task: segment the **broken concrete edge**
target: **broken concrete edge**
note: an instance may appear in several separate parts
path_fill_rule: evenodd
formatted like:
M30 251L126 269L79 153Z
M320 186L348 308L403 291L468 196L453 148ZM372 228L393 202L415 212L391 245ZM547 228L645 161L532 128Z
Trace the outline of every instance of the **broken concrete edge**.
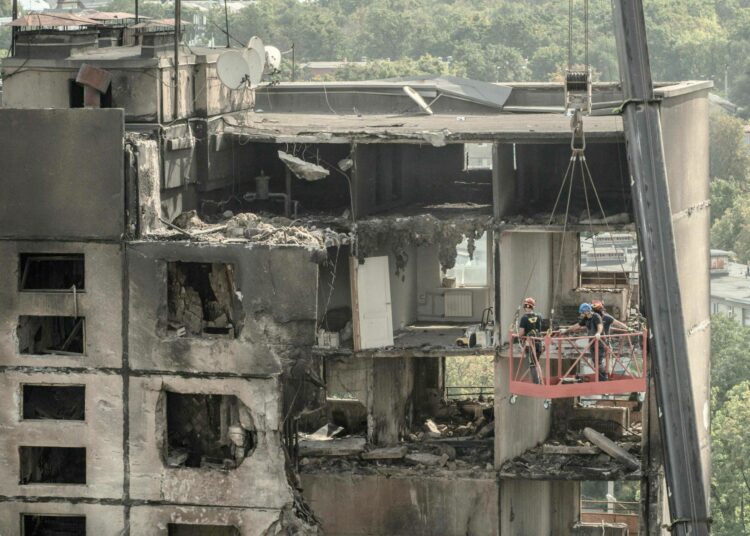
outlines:
M525 472L500 469L497 473L499 480L514 480L553 481L640 481L644 476L640 470L627 473L612 471L595 475L588 472L582 471L569 470L564 472L552 474L541 472L523 471Z
M602 434L588 427L583 430L584 437L600 448L606 453L623 463L629 468L635 470L641 470L641 462L613 441Z

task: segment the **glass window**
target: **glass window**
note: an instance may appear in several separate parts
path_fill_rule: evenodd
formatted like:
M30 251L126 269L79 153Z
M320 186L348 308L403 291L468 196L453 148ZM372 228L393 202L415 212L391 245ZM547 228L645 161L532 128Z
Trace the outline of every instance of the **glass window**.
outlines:
M464 145L465 165L465 170L484 169L492 169L493 165L493 144L487 143L472 143Z
M457 253L456 262L454 268L447 270L446 277L451 278L455 278L457 287L480 287L487 286L487 266L488 262L487 247L487 237L485 232L479 239L475 241L475 248L471 259L468 250L468 239L464 238L461 243L457 246Z

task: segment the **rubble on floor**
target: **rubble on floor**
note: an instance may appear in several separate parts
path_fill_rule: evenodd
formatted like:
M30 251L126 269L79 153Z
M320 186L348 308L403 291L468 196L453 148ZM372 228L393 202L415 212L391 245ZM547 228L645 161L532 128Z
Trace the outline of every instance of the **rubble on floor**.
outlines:
M442 404L435 416L424 420L397 445L379 446L367 444L364 435L352 435L341 437L343 429L329 423L312 434L299 433L299 463L301 472L348 472L356 474L371 474L394 475L414 474L440 476L494 477L493 459L494 439L494 405L491 399L452 401Z
M508 217L501 221L497 222L497 226L514 225L564 225L566 222L566 216L564 212L553 215L551 222L550 219L551 213L538 213L531 215L516 215ZM632 219L631 215L627 213L621 213L608 215L604 218L590 218L590 215L584 211L579 215L567 214L567 225L632 225Z
M616 441L608 441L625 453L615 458L587 439L592 434L568 430L563 440L552 440L528 450L521 455L505 463L500 470L500 477L512 479L567 480L635 480L641 478L640 461L641 439L640 435L626 435ZM601 441L602 435L594 432L597 442Z
M347 244L352 240L348 229L351 224L347 219L308 216L292 219L272 214L245 212L235 214L231 211L226 211L214 217L201 218L196 211L192 210L178 215L172 223L164 222L166 227L153 231L148 238L165 240L184 239L207 242L240 243L249 243L267 245L290 245L325 251L326 248Z

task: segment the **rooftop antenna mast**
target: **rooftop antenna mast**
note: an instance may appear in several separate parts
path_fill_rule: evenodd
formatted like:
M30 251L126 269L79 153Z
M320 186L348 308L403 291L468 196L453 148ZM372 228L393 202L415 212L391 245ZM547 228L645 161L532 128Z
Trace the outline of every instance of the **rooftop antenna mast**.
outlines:
M181 0L175 0L174 27L174 77L173 81L174 87L173 96L174 100L173 107L173 121L177 120L178 116L179 104L179 49L181 37Z
M230 48L230 37L229 28L228 13L227 0L224 0L225 20L225 24L226 44L226 48Z
M11 56L15 55L16 37L17 31L17 27L13 26L11 29ZM18 0L12 0L12 15L11 13L12 20L16 20L18 17Z

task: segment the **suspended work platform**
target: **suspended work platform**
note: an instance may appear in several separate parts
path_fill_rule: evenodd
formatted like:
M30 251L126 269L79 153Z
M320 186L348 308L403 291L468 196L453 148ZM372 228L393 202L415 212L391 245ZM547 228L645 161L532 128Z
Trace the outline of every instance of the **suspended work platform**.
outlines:
M602 335L599 344L592 336L564 336L557 332L552 332L540 337L523 337L510 332L509 356L510 394L547 399L609 394L621 394L646 391L647 352L647 331L625 332Z

